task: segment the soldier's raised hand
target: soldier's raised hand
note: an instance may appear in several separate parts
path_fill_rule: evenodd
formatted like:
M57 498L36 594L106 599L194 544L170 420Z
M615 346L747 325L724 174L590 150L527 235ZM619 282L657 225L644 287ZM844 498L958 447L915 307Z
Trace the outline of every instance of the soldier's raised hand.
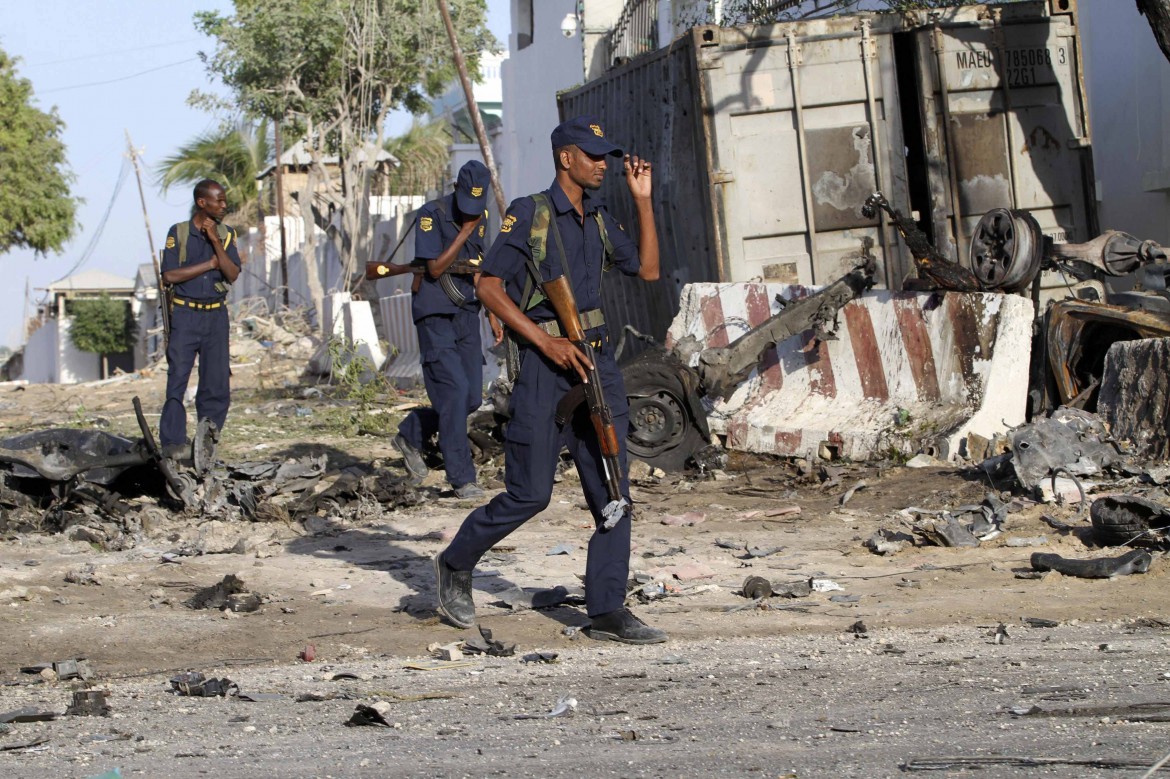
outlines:
M652 178L651 163L636 156L627 154L624 158L623 165L628 187L634 198L649 198L652 190Z

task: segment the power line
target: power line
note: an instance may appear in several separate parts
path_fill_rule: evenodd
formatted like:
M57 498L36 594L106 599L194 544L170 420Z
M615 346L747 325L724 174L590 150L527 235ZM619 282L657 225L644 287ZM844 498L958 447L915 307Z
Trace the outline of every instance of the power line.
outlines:
M117 78L101 81L67 86L38 91L39 96L40 95L69 90L110 84L120 82L165 69L195 61L199 57L192 57L181 61L171 63Z
M97 53L44 62L23 64L22 69L55 65L75 62L111 56L185 44L195 42L199 38L189 38L185 40L159 43L133 48L110 51L109 50Z
M104 230L121 189L128 175L130 165L128 160L123 158L122 165L111 197L106 209L96 229L79 258L65 275L66 278L71 275L81 267L88 260L95 250Z

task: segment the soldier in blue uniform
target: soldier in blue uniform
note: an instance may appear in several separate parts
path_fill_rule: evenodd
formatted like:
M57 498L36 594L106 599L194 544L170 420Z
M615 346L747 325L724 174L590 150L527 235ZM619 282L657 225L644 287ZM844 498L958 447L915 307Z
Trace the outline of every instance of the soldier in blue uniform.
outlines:
M621 447L621 492L629 500L625 442L629 421L626 394L600 306L604 271L610 268L651 282L659 277L659 250L651 202L651 163L625 154L624 175L637 212L637 244L591 192L600 187L611 156L622 158L622 150L607 140L599 120L581 116L559 125L551 135L557 177L548 190L513 202L484 264L477 289L482 302L501 319L521 345L505 440L505 490L469 515L448 547L435 558L439 611L456 626L469 627L476 621L471 586L472 570L485 552L549 505L561 445L566 446L575 463L596 528L589 542L586 569L586 597L591 637L637 644L664 642L667 634L642 622L624 607L630 555L630 512L607 530L601 511L608 501L598 440L589 423L579 415L559 427L554 419L557 403L573 385L585 379L585 356L558 333L554 311L539 293L533 278L538 272L544 281L568 274L587 336L596 349L597 365ZM539 235L541 223L547 224L547 236Z
M183 400L195 359L199 357L199 378L195 402L198 420L209 419L219 433L226 419L230 402L229 320L225 296L241 271L235 230L220 223L227 209L224 187L206 178L194 186L194 212L190 221L172 225L167 235L161 269L163 282L171 287L171 326L167 348L168 374L166 397L159 424L159 442L165 455L176 457L188 450L186 413Z
M427 203L419 210L416 224L415 259L425 261L427 270L412 298L412 316L418 332L425 384L432 407L415 409L401 423L393 443L401 453L413 483L421 484L428 472L419 450L437 431L447 479L458 497L466 499L482 498L485 492L478 486L467 433L467 419L482 403L483 359L480 335L480 303L475 294L474 275L465 272L455 273L448 271L455 262L477 266L483 259L486 218L485 206L491 177L485 164L472 160L460 169L453 194Z

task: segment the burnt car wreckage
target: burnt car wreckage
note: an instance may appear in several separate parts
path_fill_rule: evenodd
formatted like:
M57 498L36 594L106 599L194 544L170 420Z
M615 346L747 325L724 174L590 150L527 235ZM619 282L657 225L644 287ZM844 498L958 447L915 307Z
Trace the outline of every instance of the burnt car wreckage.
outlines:
M425 499L400 476L388 470L351 467L340 473L327 473L327 456L308 456L279 462L261 461L228 464L217 458L218 432L207 420L200 423L190 449L176 457L165 456L157 445L137 396L132 401L142 437L136 440L96 430L53 427L0 440L0 532L36 530L63 532L81 528L80 538L111 548L133 547L135 534L150 520L145 515L153 504L177 512L211 518L234 518L257 522L305 520L312 516L338 515L361 504L385 506L417 505ZM321 481L337 475L327 487L320 489ZM140 497L149 499L134 506L128 500Z
M902 288L915 291L1031 293L1038 313L1034 331L1027 415L1034 420L1062 405L1094 412L1108 348L1119 341L1170 336L1170 295L1165 287L1170 265L1160 245L1112 230L1084 244L1057 243L1043 235L1035 219L1027 211L997 208L982 217L971 235L970 270L944 256L910 218L905 217L877 192L863 204L868 216L886 211L914 258L916 276L905 280ZM630 405L629 451L649 463L668 470L680 469L710 441L704 402L727 395L757 367L769 346L809 331L816 340L831 338L838 311L872 285L872 264L864 262L820 291L784 306L782 310L726 347L706 348L685 338L668 350L652 340L654 346L622 364ZM1041 306L1041 272L1058 271L1066 280L1069 297Z

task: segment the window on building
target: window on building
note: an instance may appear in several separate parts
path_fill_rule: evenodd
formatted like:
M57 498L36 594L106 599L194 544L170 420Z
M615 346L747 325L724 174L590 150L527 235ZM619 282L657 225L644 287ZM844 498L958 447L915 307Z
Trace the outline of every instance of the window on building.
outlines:
M535 0L518 0L516 25L517 35L517 48L522 49L532 44L534 27L534 6Z

